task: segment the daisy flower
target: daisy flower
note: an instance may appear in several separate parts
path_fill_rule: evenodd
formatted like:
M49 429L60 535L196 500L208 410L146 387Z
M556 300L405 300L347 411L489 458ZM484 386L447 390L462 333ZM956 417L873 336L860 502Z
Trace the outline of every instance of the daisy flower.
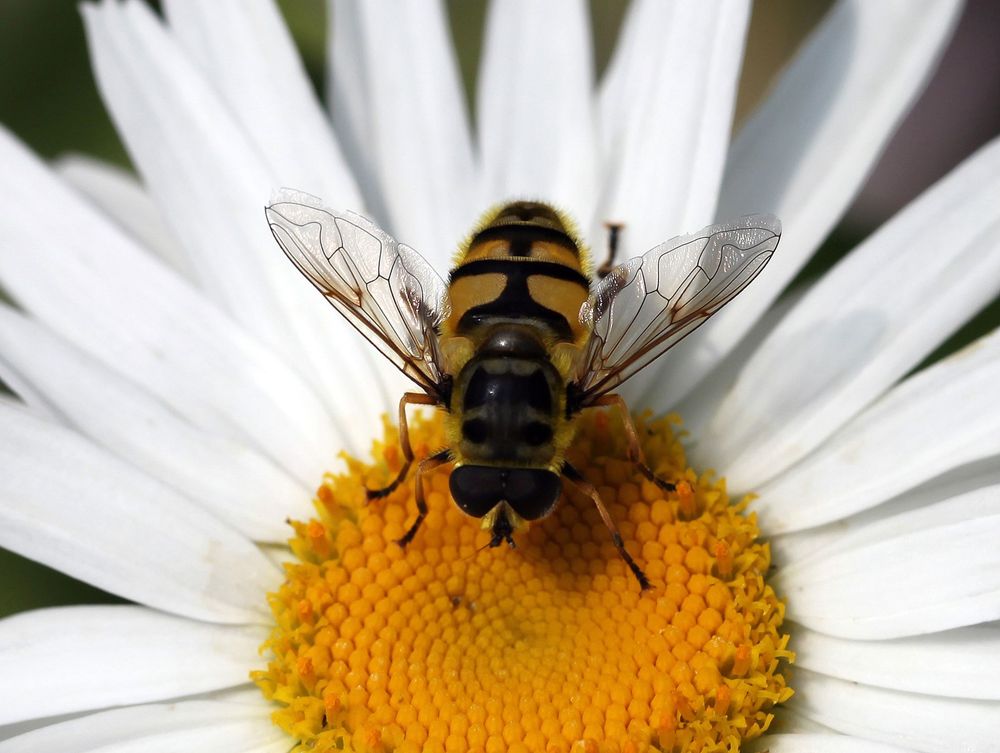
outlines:
M836 223L934 66L960 10L957 2L837 2L733 139L730 130L749 4L632 2L607 74L594 82L588 17L583 2L493 2L489 11L472 132L439 2L331 2L329 120L312 92L275 6L268 0L164 1L164 20L137 0L83 6L95 77L140 178L79 157L46 166L7 132L0 132L0 283L15 305L0 305L0 375L17 397L0 397L0 545L135 603L43 609L0 621L0 751L547 751L735 750L745 743L773 752L997 751L1000 655L999 334L911 374L950 333L996 296L1000 285L1000 142L983 147L797 296L777 297ZM641 482L621 460L621 434L600 415L587 418L575 454L610 506L655 587L641 596L590 508L571 498L509 551L477 551L482 533L447 500L445 473L429 479L431 516L407 551L391 544L413 512L412 490L401 487L383 506L361 506L362 489L399 469L393 427L382 425L404 382L313 293L275 246L260 210L277 186L292 186L368 215L444 271L454 248L486 206L509 197L539 197L566 208L600 249L603 219L625 222L622 259L718 219L767 210L784 221L782 245L764 274L727 309L628 385L632 408L684 416L642 419L644 451L654 468L679 481L676 495ZM439 422L427 416L414 429L418 455L442 441Z

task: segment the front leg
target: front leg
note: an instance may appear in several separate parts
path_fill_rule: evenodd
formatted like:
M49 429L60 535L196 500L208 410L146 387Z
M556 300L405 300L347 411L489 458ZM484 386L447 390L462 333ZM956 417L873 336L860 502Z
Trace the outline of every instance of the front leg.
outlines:
M400 546L405 548L413 539L422 523L426 517L428 509L425 499L422 477L426 473L441 465L451 462L454 458L450 449L444 449L435 454L424 459L418 464L415 481L415 499L418 510L418 515L415 521L403 536L397 542Z
M367 489L366 494L369 501L386 497L394 491L405 478L412 464L414 457L409 438L406 411L406 405L438 405L438 399L424 393L407 392L402 395L399 404L399 427L400 445L404 458L404 462L399 472L395 478L388 486L378 490Z
M676 485L659 478L649 466L645 463L637 431L626 403L620 394L609 394L603 396L593 403L591 407L610 406L617 407L620 411L626 435L627 445L627 457L642 473L648 479L667 492L676 492Z

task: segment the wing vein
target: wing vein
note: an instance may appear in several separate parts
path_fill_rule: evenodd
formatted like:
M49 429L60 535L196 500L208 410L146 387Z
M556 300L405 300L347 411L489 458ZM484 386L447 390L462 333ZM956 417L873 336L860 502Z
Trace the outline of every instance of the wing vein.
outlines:
M447 314L448 302L445 284L428 263L409 247L400 244L372 223L359 215L337 212L323 207L316 198L301 193L284 190L265 211L272 233L287 257L339 313L398 369L429 394L441 398L444 374L438 361L437 326Z
M707 228L698 233L670 240L618 266L596 286L581 310L581 321L592 331L574 381L579 408L585 407L614 389L686 337L744 289L762 271L774 252L780 237L780 222L770 215L755 215Z

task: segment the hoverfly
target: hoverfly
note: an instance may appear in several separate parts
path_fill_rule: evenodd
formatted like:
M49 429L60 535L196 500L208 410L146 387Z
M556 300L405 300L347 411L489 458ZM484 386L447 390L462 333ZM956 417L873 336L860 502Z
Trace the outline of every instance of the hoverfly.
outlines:
M515 544L511 535L527 521L542 519L554 509L566 479L595 503L618 551L644 590L650 582L625 548L620 533L597 492L565 458L580 412L594 407L611 405L619 410L626 430L628 459L649 479L670 492L674 485L657 477L645 463L626 402L613 390L697 328L747 286L767 264L780 238L780 223L773 216L755 215L670 240L591 279L587 249L563 215L544 203L521 201L504 204L488 214L463 246L446 284L420 255L358 214L327 210L312 196L284 191L265 211L273 234L289 259L346 319L421 390L403 394L399 404L400 443L405 462L389 487L368 491L369 499L387 496L405 479L414 460L407 429L407 405L430 405L444 408L446 448L418 462L415 481L416 519L399 542L403 547L414 538L427 512L421 476L436 467L453 462L449 488L455 503L493 535L488 545ZM617 229L612 228L612 259Z

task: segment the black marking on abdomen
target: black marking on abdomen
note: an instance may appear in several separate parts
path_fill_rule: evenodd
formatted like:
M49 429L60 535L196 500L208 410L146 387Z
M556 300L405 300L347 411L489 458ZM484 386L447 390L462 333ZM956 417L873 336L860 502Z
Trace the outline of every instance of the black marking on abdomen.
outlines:
M530 275L545 275L557 279L574 282L589 290L589 280L581 271L557 262L499 258L473 260L462 264L451 271L449 278L450 283L463 277L484 274L503 274L512 281L516 280L525 282Z
M493 301L468 309L460 318L457 329L459 333L464 333L492 320L506 320L529 319L538 321L560 339L568 341L573 339L573 331L565 316L536 302L529 293L528 278L533 275L542 275L561 280L573 282L589 291L589 282L581 272L564 265L552 262L521 261L510 259L486 259L466 263L453 270L450 277L451 282L463 277L484 274L501 274L507 279L502 293Z

